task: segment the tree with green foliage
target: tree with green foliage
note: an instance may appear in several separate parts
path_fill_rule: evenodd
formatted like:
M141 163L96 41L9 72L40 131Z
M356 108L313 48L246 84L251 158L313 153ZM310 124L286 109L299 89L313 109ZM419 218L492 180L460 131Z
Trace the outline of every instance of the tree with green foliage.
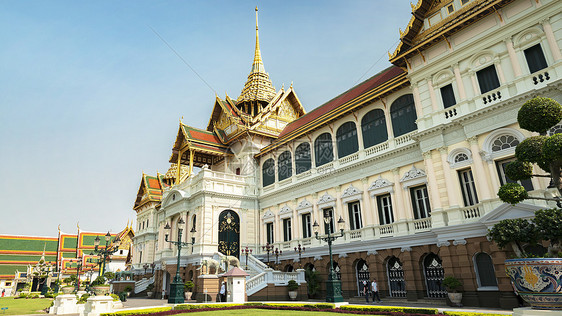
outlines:
M541 97L536 97L526 102L519 111L517 119L521 128L541 134L538 136L533 136L527 138L517 145L515 152L516 160L507 165L505 171L506 175L511 179L516 181L529 179L533 177L546 177L551 179L553 186L557 189L559 194L553 197L542 197L530 196L523 186L517 183L507 183L499 189L498 195L502 201L512 204L516 204L526 199L535 199L553 201L557 203L558 207L562 208L562 185L561 181L562 161L562 134L557 133L551 136L547 136L547 131L562 120L562 105L553 99ZM537 165L547 174L533 174L533 164Z

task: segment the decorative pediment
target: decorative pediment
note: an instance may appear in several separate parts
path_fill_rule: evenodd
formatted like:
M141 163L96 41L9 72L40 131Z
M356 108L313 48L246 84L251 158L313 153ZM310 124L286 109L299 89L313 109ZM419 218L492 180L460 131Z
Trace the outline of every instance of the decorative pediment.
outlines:
M289 217L292 216L293 212L293 210L289 207L286 205L282 207L278 213L279 216L283 218Z
M534 217L534 211L544 208L539 206L522 203L515 205L508 204L504 203L495 209L489 212L485 215L480 218L480 222L484 224L487 228L491 228L495 224L500 221L505 219L526 218L530 218Z
M400 182L404 182L422 177L426 177L426 174L424 170L418 169L414 166L412 166L412 168L404 174L405 175L401 178Z
M362 191L356 188L352 185L349 186L349 187L345 189L341 197L344 198L358 195L362 194Z
M305 199L306 200L301 201L299 204L298 203L297 210L311 208L313 206L312 203L311 203Z
M272 219L274 219L275 216L274 213L269 210L267 211L266 211L262 217L263 220Z
M317 203L317 205L322 206L335 206L335 202L337 200L332 196L327 193L325 193L325 194L321 196Z
M386 179L381 176L379 176L379 178L374 181L370 186L368 190L370 191L371 195L375 195L383 193L392 192L394 183Z

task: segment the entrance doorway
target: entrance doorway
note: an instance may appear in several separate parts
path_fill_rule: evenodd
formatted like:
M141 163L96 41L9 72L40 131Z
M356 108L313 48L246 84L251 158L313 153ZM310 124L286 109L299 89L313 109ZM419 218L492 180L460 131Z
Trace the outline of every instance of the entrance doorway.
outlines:
M395 257L391 257L387 264L387 271L389 286L389 293L391 297L406 297L406 291L404 275L404 271L401 263L399 259Z
M240 246L239 242L240 238L240 223L238 214L232 210L226 210L221 212L219 216L218 243L218 251L225 255L230 256L234 256L239 258L239 254Z
M442 266L442 260L435 253L429 253L424 259L423 264L424 270L425 280L427 291L427 296L430 298L443 298L447 296L447 293L445 289L442 284L444 277L444 270Z
M358 294L360 296L364 296L363 289L363 281L366 281L368 286L370 287L370 277L369 268L365 260L361 259L362 260L359 260L356 266L356 275Z

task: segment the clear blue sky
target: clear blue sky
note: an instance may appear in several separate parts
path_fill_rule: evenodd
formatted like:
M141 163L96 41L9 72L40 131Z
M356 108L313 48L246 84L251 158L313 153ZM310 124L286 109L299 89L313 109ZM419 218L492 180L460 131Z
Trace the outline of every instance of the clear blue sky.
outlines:
M79 220L81 229L93 231L119 231L135 214L132 208L143 171L149 174L166 171L180 116L187 124L202 128L207 126L216 91L223 98L225 93L234 98L238 96L250 71L255 42L255 6L259 5L260 45L265 66L277 90L292 83L305 109L309 111L389 66L387 51L394 49L399 37L398 28L405 28L411 16L410 0L390 1L375 0L196 1L51 1L2 0L0 4L0 178L0 234L56 235L58 223L64 232L74 232ZM211 85L213 91L195 75L155 34L152 27Z

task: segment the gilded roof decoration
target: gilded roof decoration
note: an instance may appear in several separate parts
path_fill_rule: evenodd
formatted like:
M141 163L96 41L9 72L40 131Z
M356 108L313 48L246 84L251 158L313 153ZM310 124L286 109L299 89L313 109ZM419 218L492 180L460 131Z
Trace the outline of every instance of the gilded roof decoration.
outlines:
M245 85L241 93L236 102L238 104L245 102L259 101L268 103L272 100L276 93L268 74L266 73L262 58L259 43L258 22L257 7L256 10L256 41L254 57L252 68Z
M426 49L444 40L449 36L480 20L484 17L495 12L499 9L514 1L515 0L473 0L464 5L434 24L424 30L424 20L428 18L445 6L451 3L451 1L433 0L419 0L417 4L413 6L412 17L407 26L405 31L400 33L400 42L393 54L389 56L390 62L400 67L405 67L408 59Z
M143 172L140 185L134 205L133 209L138 211L141 206L149 202L160 202L162 199L162 184L159 178L157 177L147 175Z

